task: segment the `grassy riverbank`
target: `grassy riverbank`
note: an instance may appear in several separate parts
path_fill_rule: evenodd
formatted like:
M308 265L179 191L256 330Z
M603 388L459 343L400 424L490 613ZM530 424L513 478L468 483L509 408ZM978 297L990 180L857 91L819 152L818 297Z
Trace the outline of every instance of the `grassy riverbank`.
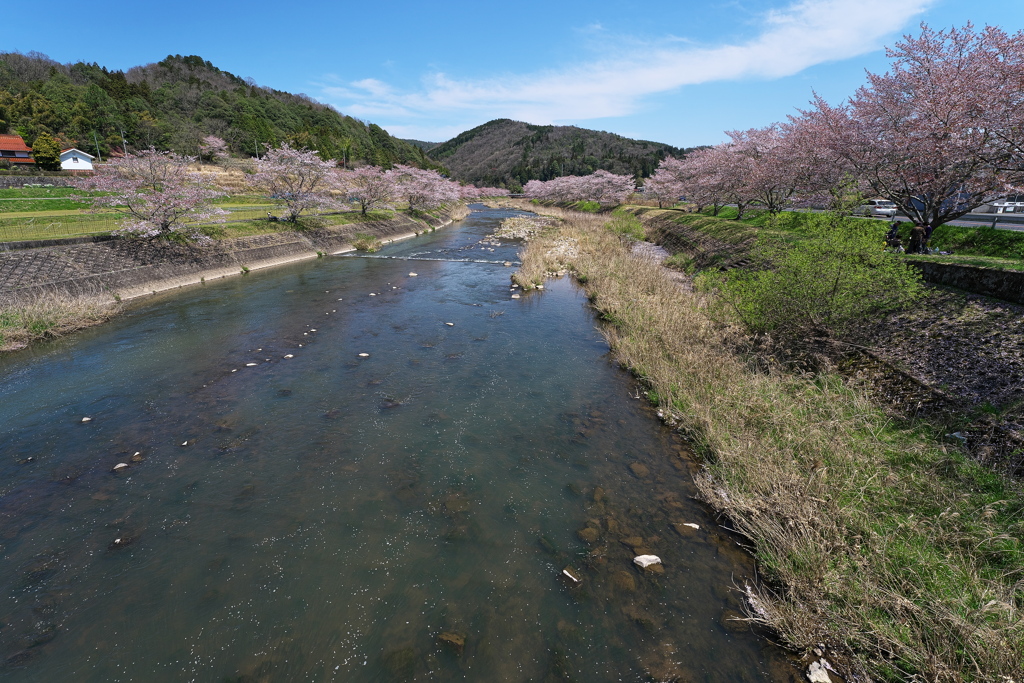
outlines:
M738 587L747 592L752 616L776 630L788 645L808 655L817 647L842 672L886 680L1008 681L1024 668L1024 576L1024 499L1017 485L970 461L925 424L897 423L836 375L794 376L751 353L739 328L712 321L707 297L682 291L659 266L633 257L625 241L605 226L610 217L564 212L566 220L558 230L528 243L518 278L526 285L567 267L576 273L609 326L606 332L620 362L644 381L663 415L687 434L704 465L697 481L705 501L723 514L723 522L748 537L764 575L764 584Z
M48 293L23 301L0 305L0 352L20 349L36 341L63 336L106 321L116 313L116 305L99 297L84 297L61 293Z

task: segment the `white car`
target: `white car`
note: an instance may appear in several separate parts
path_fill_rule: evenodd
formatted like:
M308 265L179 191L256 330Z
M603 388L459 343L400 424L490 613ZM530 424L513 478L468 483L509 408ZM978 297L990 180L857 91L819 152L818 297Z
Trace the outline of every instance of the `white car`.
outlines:
M867 217L880 216L889 218L895 216L897 212L897 207L892 201L880 199L873 199L867 201L854 212L858 215L862 215Z

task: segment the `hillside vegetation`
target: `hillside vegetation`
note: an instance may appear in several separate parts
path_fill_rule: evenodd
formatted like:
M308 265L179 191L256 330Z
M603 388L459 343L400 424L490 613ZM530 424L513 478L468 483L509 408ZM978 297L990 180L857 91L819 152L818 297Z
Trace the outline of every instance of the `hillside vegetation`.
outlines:
M319 150L322 157L336 159L342 163L363 162L386 167L399 163L436 168L419 147L393 137L377 125L364 123L302 94L293 94L264 87L220 69L198 56L169 56L160 62L134 67L125 72L109 70L94 63L61 64L39 53L0 53L0 131L20 134L30 146L41 132L53 134L62 146L74 146L95 155L97 145L104 156L122 148L122 133L130 151L151 146L197 156L202 137L213 134L226 140L233 155L251 156L281 142Z
M601 169L618 174L630 174L640 177L648 177L666 156L683 156L688 150L661 143L635 140L610 133L567 126L543 126L505 119L497 119L472 129L428 150L429 157L442 164L459 180L517 190L529 180L546 180L569 175L587 175Z

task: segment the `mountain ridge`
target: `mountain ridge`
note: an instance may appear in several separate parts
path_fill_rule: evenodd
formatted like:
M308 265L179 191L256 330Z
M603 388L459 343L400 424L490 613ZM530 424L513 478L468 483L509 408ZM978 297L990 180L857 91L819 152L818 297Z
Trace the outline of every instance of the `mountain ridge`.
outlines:
M570 126L537 125L510 119L495 119L462 133L451 139L427 150L427 156L448 169L452 176L464 181L518 190L531 179L546 180L565 175L587 175L601 169L616 173L648 178L666 156L683 157L692 148L679 148L663 143L633 139L612 133Z
M235 155L251 156L282 142L318 150L324 159L335 159L346 165L357 162L386 166L402 163L437 168L421 148L394 137L378 125L360 121L306 95L267 88L219 68L198 56L170 55L163 60L119 71L84 62L62 64L40 53L0 52L0 132L16 132L31 144L41 132L51 133L62 144L105 156L127 144L129 150L154 147L196 156L203 136L216 135L226 140Z

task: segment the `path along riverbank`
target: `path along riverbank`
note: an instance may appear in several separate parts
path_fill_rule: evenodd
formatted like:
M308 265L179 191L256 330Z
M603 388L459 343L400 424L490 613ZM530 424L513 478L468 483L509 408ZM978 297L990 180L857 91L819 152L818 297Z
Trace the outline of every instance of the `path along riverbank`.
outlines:
M741 330L710 318L708 296L682 291L657 265L632 254L627 242L604 227L609 217L541 208L564 219L557 228L529 243L518 279L527 288L553 273L570 270L584 285L594 305L611 324L606 333L619 361L644 380L664 419L678 427L704 464L695 478L703 500L750 541L765 581L745 585L750 617L771 627L820 674L823 658L849 680L1012 681L1024 670L1024 626L1020 574L1024 567L1024 500L1019 485L973 462L925 423L896 421L837 375L795 376L753 354Z
M79 241L34 249L0 251L0 351L19 349L36 339L58 336L102 322L115 314L121 302L180 287L298 261L354 251L356 235L371 235L386 244L439 228L467 215L466 206L459 205L445 209L436 216L425 215L416 217L400 214L389 220L366 222L313 230L284 230L274 233L215 241L204 245L178 244L153 240L114 240L83 243Z

